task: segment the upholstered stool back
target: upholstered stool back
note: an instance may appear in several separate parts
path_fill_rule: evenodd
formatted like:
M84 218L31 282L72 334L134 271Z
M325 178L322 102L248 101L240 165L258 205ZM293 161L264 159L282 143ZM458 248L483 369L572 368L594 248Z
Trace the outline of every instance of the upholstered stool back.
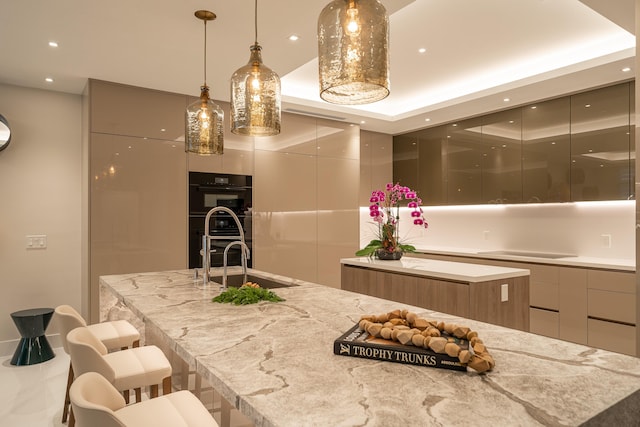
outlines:
M121 394L103 377L99 374L93 372L89 372L78 377L71 386L70 393L71 402L75 416L79 426L96 427L122 427L126 426L118 420L114 411L125 407L125 401Z

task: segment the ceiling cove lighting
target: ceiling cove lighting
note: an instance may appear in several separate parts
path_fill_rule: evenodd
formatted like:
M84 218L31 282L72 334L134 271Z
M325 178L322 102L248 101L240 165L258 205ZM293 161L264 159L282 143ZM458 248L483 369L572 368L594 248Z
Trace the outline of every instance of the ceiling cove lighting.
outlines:
M204 10L199 10L195 12L195 16L204 22L204 82L201 88L200 99L189 106L186 111L185 122L185 151L201 155L223 154L223 127L224 113L220 107L209 98L209 88L206 83L206 26L207 22L216 19L216 15L210 11Z
M386 98L389 94L389 58L388 53L389 25L388 16L384 7L378 0L334 0L323 9L318 19L318 50L320 97L329 103L345 105L359 105L372 103Z
M261 47L258 43L258 35L257 0L255 0L255 42L250 48L250 57L249 62L234 73L231 78L231 133L250 136L269 136L278 135L281 130L281 85L279 76L263 64L261 56Z

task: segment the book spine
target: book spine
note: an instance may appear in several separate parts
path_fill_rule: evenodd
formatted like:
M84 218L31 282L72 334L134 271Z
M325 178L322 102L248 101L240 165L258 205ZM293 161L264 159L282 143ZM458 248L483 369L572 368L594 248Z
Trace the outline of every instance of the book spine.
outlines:
M375 348L352 342L338 341L334 341L334 354L361 358L394 362L419 366L424 366L461 371L467 371L466 366L462 365L457 358L455 358L437 353L431 354L384 348Z

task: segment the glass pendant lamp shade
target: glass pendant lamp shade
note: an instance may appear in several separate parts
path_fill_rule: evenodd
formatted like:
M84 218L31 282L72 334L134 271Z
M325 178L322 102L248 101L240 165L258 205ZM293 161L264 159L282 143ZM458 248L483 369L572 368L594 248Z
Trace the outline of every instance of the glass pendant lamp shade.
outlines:
M334 0L323 9L318 20L318 45L320 97L330 103L346 105L356 105L372 103L383 99L389 95L388 48L389 29L387 11L378 0Z
M224 114L221 108L210 99L209 94L209 88L206 83L206 25L207 21L216 19L216 15L210 11L202 10L195 11L195 16L204 22L204 83L201 87L200 99L188 106L185 115L185 151L201 155L223 154L224 142L223 130Z
M223 129L224 113L222 109L209 98L209 89L206 85L201 87L201 94L199 100L189 105L186 111L186 120L185 143L186 151L200 155L223 154L224 143L223 138Z
M279 134L281 129L281 85L279 76L263 64L261 56L261 46L256 43L250 47L251 52L249 62L234 73L231 79L231 130L233 134L259 136L270 136Z

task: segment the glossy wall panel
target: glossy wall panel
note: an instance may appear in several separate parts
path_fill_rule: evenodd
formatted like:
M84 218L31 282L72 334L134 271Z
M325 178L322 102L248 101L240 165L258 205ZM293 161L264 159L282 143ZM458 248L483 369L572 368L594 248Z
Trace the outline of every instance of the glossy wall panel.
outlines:
M393 140L392 135L360 130L360 199L359 206L368 206L372 191L384 188L386 184L393 181Z
M340 287L340 276L339 259L353 257L359 238L358 196L359 192L359 160L318 156L317 163L318 189L317 193L318 209L317 239L318 245L318 282L335 287Z
M283 131L281 135L255 139L254 170L254 259L256 268L335 287L340 287L340 258L352 256L357 249L359 232L358 213L358 201L360 185L360 136L358 127L309 117L288 114L283 116Z
M569 162L571 154L570 121L570 98L561 98L534 104L522 109L522 159L523 201L528 203L549 202L568 202L571 198L570 186L571 178Z
M186 267L186 238L187 237L185 155L181 145L166 141L101 134L92 134L90 167L91 173L91 200L90 205L91 231L91 270L94 278L100 275L145 271L157 271Z
M633 186L635 175L633 161L635 157L634 100L634 82L627 82L547 101L534 103L500 112L394 136L394 180L416 189L421 195L426 205L456 205L626 200L635 198Z
M100 133L141 137L177 141L184 141L184 112L187 105L187 97L183 95L164 92L95 80L90 80L90 127L92 133Z
M253 220L253 247L255 268L275 273L316 282L317 273L317 196L316 157L302 154L255 150L255 170L253 194L254 209Z

